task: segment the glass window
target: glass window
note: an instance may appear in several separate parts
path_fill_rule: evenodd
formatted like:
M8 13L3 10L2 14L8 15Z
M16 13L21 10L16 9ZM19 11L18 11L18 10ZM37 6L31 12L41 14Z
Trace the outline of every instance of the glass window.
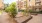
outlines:
M28 1L30 2L31 0Z

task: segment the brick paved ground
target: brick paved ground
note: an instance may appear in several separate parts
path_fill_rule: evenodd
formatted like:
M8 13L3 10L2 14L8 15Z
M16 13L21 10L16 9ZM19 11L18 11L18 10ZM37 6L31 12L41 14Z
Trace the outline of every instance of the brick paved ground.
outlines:
M3 13L0 15L0 23L17 23L17 21L15 19L11 18L9 14L5 12L1 12Z
M28 23L42 23L42 14L38 14L37 16L31 15L33 18L30 20L26 22ZM11 20L10 23L11 23L12 21L13 20L9 18L9 14L8 16L7 13L4 12L0 17L3 22L3 23L7 23L8 22L9 23L7 20L8 19L10 19ZM20 23L28 19L28 15L27 18L25 15L24 17L16 18L15 17L14 23L15 21L16 20ZM4 21L5 21L5 22L4 22Z
M42 23L42 14L37 14L39 15L35 16L33 14L33 18L29 21L26 23Z
M21 23L30 18L32 17L30 15L26 16L23 16L21 12L18 12L17 16L15 17L18 17L14 19L17 20L18 23Z
M37 16L31 15L33 18L26 22L26 23L42 23L42 14L38 14ZM28 17L20 17L20 18L16 18L16 19L19 23L23 22L23 21L28 19ZM25 23L25 22L24 23Z

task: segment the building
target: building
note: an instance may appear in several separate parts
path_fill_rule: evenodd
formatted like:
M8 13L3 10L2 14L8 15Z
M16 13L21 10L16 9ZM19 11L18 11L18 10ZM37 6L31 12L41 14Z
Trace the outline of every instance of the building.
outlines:
M3 0L0 0L0 9L4 9L4 7Z
M41 0L28 0L28 5L31 6L36 6L41 5Z
M27 5L27 1L25 0L18 0L17 3L18 10L19 9L26 9L28 4Z
M19 2L19 0L18 0L18 4L17 5L18 5L18 8L22 9L21 8L33 9L33 10L40 10L42 6L41 5L42 5L42 0L20 0L21 2L23 2L22 4ZM19 5L18 4L19 4ZM41 7L40 6L41 6Z
M17 3L17 5L18 9L24 8L23 7L23 2L20 0L18 0Z
M42 6L41 8L42 2L42 0L28 0L28 6L34 10L37 11L41 10Z

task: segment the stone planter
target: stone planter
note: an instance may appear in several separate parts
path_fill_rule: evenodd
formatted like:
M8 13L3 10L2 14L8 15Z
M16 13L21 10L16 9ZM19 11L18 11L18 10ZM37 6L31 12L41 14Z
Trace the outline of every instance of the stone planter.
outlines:
M17 20L18 23L23 23L27 20L28 22L31 18L32 17L29 13L25 15L26 14L22 15L21 14L20 12L18 16L17 14L15 20ZM27 16L26 17L26 15L27 15Z
M22 17L23 15L23 13L22 12L18 12L18 14L14 17Z
M15 21L16 19L18 23L23 23L27 20L28 22L31 18L31 16L21 16L23 17L19 17L17 18L16 16Z

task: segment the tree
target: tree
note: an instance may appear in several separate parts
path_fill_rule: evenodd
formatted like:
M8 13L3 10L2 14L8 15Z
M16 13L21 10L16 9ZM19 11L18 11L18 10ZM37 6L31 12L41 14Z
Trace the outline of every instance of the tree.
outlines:
M8 4L4 4L4 11L6 7L7 8L9 6L9 2Z
M10 4L5 10L6 12L11 13L11 16L14 17L15 17L15 16L17 13L16 7L16 3L14 2Z

